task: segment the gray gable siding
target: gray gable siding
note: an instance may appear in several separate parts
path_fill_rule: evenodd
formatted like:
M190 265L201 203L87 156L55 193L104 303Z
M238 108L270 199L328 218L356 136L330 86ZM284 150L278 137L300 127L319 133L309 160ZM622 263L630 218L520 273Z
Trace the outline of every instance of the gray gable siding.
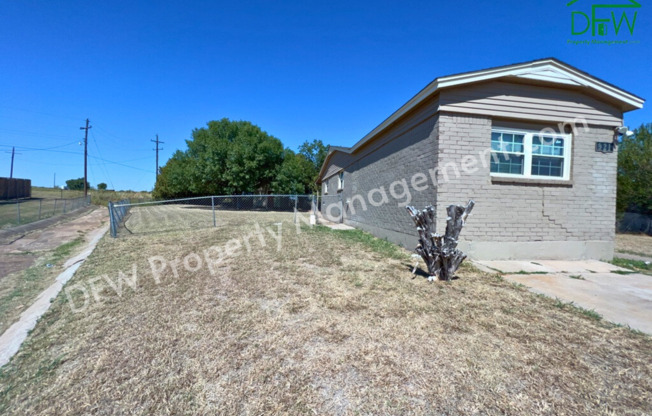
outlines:
M622 111L613 106L588 95L572 90L565 90L537 85L530 85L500 81L495 81L446 90L440 92L440 111L480 115L525 120L533 120L556 123L574 119L579 117L585 119L588 124L614 127L622 125Z

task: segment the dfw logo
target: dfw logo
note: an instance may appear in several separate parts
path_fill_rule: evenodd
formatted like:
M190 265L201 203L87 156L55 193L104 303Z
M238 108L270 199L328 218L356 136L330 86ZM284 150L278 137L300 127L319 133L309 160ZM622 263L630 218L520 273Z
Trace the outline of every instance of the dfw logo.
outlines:
M591 4L590 15L582 11L572 11L571 16L572 24L571 22L572 35L582 35L586 33L591 29L592 36L605 36L609 34L612 29L616 36L623 30L628 31L633 36L638 12L642 5L633 0L629 0L621 4ZM588 0L572 0L566 6L572 6L581 1L585 2Z

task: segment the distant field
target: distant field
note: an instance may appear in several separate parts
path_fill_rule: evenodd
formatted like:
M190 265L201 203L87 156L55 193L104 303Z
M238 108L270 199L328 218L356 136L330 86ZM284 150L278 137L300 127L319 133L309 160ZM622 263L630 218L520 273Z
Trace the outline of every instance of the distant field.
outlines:
M4 229L37 221L43 219L70 212L83 206L83 198L63 199L54 199L32 198L30 199L22 199L18 201L0 201L0 229Z
M134 201L144 201L152 199L150 192L120 191L104 191L93 189L88 191L91 196L91 203L97 205L106 206L109 201L116 201L124 199L130 199ZM75 198L83 196L83 191L62 190L53 188L37 187L32 187L32 198L46 198L50 199L59 198Z
M32 187L32 198L57 199L70 198L74 198L83 197L83 191L63 190L56 188L36 187Z
M649 337L603 321L595 314L535 294L465 265L458 280L429 284L423 276L412 278L409 252L362 232L302 227L300 235L286 213L220 212L218 227L104 238L36 326L15 358L0 370L0 414L7 415L94 414L226 414L396 415L400 414L575 415L652 414L652 341ZM181 215L181 207L172 207L166 220L185 228L208 218L204 209ZM128 227L145 231L156 226L162 213L144 209L127 220Z
M5 229L29 223L69 212L80 207L82 202L77 199L83 197L83 191L77 191L40 187L32 187L32 198L19 200L19 207L16 200L0 201L0 229ZM127 191L123 192L90 190L91 203L95 205L107 206L108 202L129 199L133 202L139 202L151 200L151 192L135 192Z

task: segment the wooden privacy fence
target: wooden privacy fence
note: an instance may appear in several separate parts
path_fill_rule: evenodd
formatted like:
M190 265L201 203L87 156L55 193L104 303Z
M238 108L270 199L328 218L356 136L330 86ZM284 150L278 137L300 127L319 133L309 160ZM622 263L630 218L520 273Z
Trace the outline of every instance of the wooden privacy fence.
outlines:
M0 199L5 199L31 198L31 179L1 178L0 179Z

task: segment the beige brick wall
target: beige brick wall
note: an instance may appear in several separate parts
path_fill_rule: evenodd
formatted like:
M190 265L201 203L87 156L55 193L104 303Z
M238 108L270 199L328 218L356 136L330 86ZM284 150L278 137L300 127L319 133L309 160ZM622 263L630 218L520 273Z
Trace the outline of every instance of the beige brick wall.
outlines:
M604 154L595 152L595 142L609 142L613 140L612 128L590 126L586 133L581 125L572 139L571 179L569 185L501 183L492 182L489 169L489 152L485 154L484 163L478 163L476 172L461 172L458 178L450 168L448 181L439 175L437 213L445 212L446 205L464 203L468 198L477 201L473 214L462 234L462 240L476 242L598 241L613 242L615 230L616 169L618 153ZM438 162L440 167L451 163L460 167L464 157L470 155L477 157L490 146L492 124L497 122L488 117L458 115L444 112L439 118L439 149ZM438 215L438 230L445 226L445 217ZM532 130L538 130L539 125L532 125Z
M617 153L605 154L595 152L595 143L613 141L613 127L588 126L588 132L580 124L572 138L571 176L569 181L506 182L491 179L489 163L492 125L538 131L544 127L558 128L553 125L519 121L509 121L482 116L437 111L437 100L433 99L383 133L370 144L349 157L347 165L338 168L344 170L344 190L337 192L337 174L326 179L330 192L322 198L322 214L332 205L331 218L338 221L343 207L343 222L360 228L411 249L417 241L415 228L405 209L390 193L389 188L394 181L406 179L411 197L410 204L420 209L434 203L438 219L437 232L444 233L446 207L451 204L464 204L470 199L476 200L476 207L461 235L461 248L476 259L565 259L586 258L609 259L613 256L615 215ZM376 207L370 202L369 191L383 187L390 201ZM427 191L417 191L410 183L416 173L427 176ZM433 184L430 170L437 169L437 186ZM365 209L357 197L366 201Z
M344 186L341 192L337 192L337 174L325 179L328 184L328 194L323 196L321 211L325 218L339 221L340 205L344 211L344 223L366 230L379 237L384 238L412 249L417 245L417 234L413 223L404 205L409 196L409 204L421 209L436 202L436 190L427 172L434 168L437 160L437 125L436 104L432 101L384 133L370 147L361 150L362 155L352 158L351 164L343 168L344 174ZM412 179L418 172L426 177L425 185L418 182L418 188L428 187L417 191L412 184ZM387 196L387 203L378 204L382 199L382 191ZM407 188L403 184L392 186L397 181L405 181Z

